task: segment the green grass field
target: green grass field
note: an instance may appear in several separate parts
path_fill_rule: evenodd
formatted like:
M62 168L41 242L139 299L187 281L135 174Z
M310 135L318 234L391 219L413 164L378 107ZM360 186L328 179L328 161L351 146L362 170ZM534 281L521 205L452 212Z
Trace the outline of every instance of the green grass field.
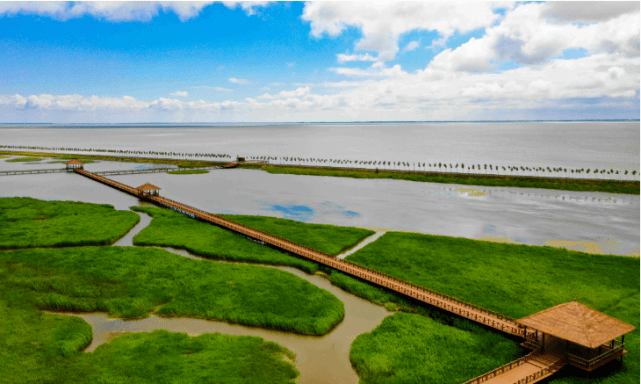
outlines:
M315 335L325 334L343 319L344 306L335 296L294 275L276 269L249 265L203 262L182 257L160 249L123 247L73 247L75 248L27 249L0 252L0 263L6 275L6 286L11 290L16 289L38 308L56 311L105 312L112 316L126 318L146 317L151 313L172 317L193 317Z
M8 162L32 162L44 160L42 158L38 157L18 157L20 158L15 158L7 160L4 161Z
M639 195L640 191L640 181L589 180L563 179L536 177L488 175L474 175L450 173L396 171L361 169L344 169L296 166L260 165L242 164L238 167L253 169L261 169L273 174L286 174L359 178L406 180L410 181L455 184L496 187L500 186L528 188L539 188L559 190L604 192L632 194Z
M110 244L126 234L141 219L138 215L129 211L117 211L110 205L105 204L101 205L78 202L64 201L43 201L30 198L0 198L0 248L52 247L86 245L97 245Z
M0 278L0 341L0 384L54 383L58 384L93 383L136 383L140 384L165 383L208 383L214 377L225 383L252 384L257 382L279 384L293 383L298 374L294 366L282 358L294 359L293 353L274 343L255 337L208 334L190 338L185 334L160 331L121 335L109 343L99 346L94 352L84 353L78 351L91 342L92 334L91 326L81 318L43 313L21 298L20 292L8 290Z
M168 174L178 175L193 174L206 174L210 172L207 170L197 169L195 170L189 170L173 171L169 171Z
M597 255L556 248L494 243L458 238L392 232L384 235L346 259L478 305L518 318L532 314L555 305L575 300L635 326L637 329L626 337L626 348L629 352L622 367L617 362L590 376L599 378L599 383L637 383L639 376L639 258ZM347 290L393 309L398 308L410 311L425 311L395 294L350 277L333 272L331 277L333 283ZM359 371L367 372L377 365L377 359L390 359L393 364L402 364L401 357L391 350L383 356L358 359ZM579 371L567 369L549 381L555 383L591 383ZM466 355L466 349L461 347L458 353L467 356L461 365L478 358L477 354ZM374 375L369 382L387 382L384 375ZM377 335L367 337L368 342L384 343ZM352 348L361 352L360 346L355 342ZM415 328L416 335L421 332L420 326Z
M314 273L319 269L316 263L299 258L263 245L258 244L243 237L211 224L198 221L187 216L167 209L150 207L131 207L133 210L146 213L153 217L152 223L133 238L134 245L147 245L171 247L184 249L207 258L289 266L298 268L309 273Z
M515 342L492 331L466 321L455 319L455 325L446 325L425 316L399 312L384 319L382 323L372 332L359 335L354 341L350 353L350 360L359 374L361 384L374 383L421 383L458 384L485 373L522 356L522 348Z
M271 234L326 253L332 255L340 254L342 251L355 245L365 238L375 233L374 231L358 228L319 224L309 224L291 220L263 216L219 215L222 217Z

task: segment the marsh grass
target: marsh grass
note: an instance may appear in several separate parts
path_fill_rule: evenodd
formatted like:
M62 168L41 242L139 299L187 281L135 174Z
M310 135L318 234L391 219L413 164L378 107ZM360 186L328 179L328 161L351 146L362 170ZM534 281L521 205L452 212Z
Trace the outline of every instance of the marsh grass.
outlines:
M423 383L456 384L461 383L498 367L523 355L522 350L515 342L492 331L470 323L466 324L457 319L455 326L445 325L428 317L406 313L396 313L385 318L379 326L371 332L359 335L354 341L350 353L350 360L360 376L360 383Z
M184 161L179 164L178 165L179 168L202 167L212 166L215 165L210 162L196 161ZM225 163L221 163L219 164L223 164Z
M140 219L139 215L129 211L116 211L113 206L105 204L101 205L68 201L43 201L30 198L0 198L0 249L7 248L52 247L110 244L127 233Z
M596 255L556 248L494 243L451 237L389 232L346 259L484 307L518 318L532 314L555 305L575 300L635 326L638 329L626 336L626 348L629 352L623 364L615 362L592 374L593 380L596 376L600 383L637 383L639 376L639 259L635 258L605 255ZM420 313L428 306L419 306L394 293L351 277L333 272L331 278L333 283L346 290L390 308ZM556 376L549 382L568 383L590 383L579 370L565 369L562 374ZM369 365L376 366L376 359L389 359L396 365L400 355L390 352L378 357L369 357L358 360L364 373ZM459 352L463 358L459 365L463 366L480 357L462 347ZM384 376L374 377L370 382L387 382ZM371 336L376 343L383 342L377 336ZM422 330L415 327L418 335ZM449 348L456 348L454 343Z
M186 170L176 171L172 171L166 172L169 174L177 175L194 174L206 174L210 172L207 170L197 169L195 170Z
M166 209L150 207L137 207L131 207L132 210L146 213L153 217L152 222L133 238L134 245L160 246L180 248L207 258L289 266L298 268L309 273L314 273L319 269L317 264L254 242L239 235L211 224L199 221L182 214Z
M42 158L38 157L18 157L20 158L15 158L7 160L4 161L8 162L34 162L43 160Z
M220 263L207 263L184 258L159 249L123 247L76 247L72 248L28 249L0 252L0 262L6 274L5 281L7 289L19 291L25 299L40 309L80 312L105 312L112 316L126 318L141 318L153 313L170 317L193 317L314 335L324 334L334 327L344 317L344 306L335 296L294 275L276 269L257 266Z
M286 174L358 178L389 179L412 181L497 187L499 186L529 188L538 188L575 191L621 193L639 195L640 191L640 181L592 180L562 179L553 178L518 176L484 175L426 172L414 172L394 171L366 169L341 169L316 167L240 164L240 168L261 169L274 174Z
M331 255L336 255L349 248L357 244L365 238L376 232L370 230L352 227L344 227L331 225L302 223L297 221L263 216L225 215L220 216L245 225L280 237Z
M141 383L207 382L214 376L226 383L292 383L299 372L283 358L294 359L294 353L274 343L256 337L207 334L197 337L189 337L185 334L159 331L123 335L89 353L78 352L92 341L92 327L81 318L44 313L23 299L19 290L6 290L5 284L0 283L3 289L0 294L0 383L13 384L42 383L72 384L79 383Z

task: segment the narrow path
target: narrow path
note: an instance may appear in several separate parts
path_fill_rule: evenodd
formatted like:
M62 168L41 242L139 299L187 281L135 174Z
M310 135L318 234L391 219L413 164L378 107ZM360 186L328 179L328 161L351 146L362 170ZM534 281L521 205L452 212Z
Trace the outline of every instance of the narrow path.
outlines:
M376 231L373 235L369 236L364 239L359 243L353 247L341 253L336 256L337 259L342 260L346 257L356 252L364 247L369 244L375 241L387 232L385 231Z
M417 300L437 307L509 334L524 337L524 330L511 318L502 314L420 286L360 265L343 260L338 260L331 256L324 253L279 237L266 233L160 196L139 193L136 189L126 185L81 169L76 169L75 172L143 199L155 202L160 205L189 215L266 243L278 248L322 264L355 277L389 289Z

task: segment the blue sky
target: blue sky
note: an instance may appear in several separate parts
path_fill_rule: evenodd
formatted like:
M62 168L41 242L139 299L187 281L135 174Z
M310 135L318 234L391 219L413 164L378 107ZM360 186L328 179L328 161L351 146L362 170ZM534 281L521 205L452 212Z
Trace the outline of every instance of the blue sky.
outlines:
M572 118L639 118L639 3L624 3L617 9L602 3L591 10L541 3L481 3L450 5L443 3L251 3L181 3L165 6L151 2L103 5L96 3L0 3L0 122L146 122L309 121L397 120L466 120L562 117Z

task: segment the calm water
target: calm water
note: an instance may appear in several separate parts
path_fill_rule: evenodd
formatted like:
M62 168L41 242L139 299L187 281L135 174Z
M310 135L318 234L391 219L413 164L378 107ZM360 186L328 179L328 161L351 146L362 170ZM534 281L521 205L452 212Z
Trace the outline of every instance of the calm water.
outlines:
M616 194L499 187L478 187L475 192L466 186L393 180L359 179L271 174L259 170L228 169L197 175L170 175L165 173L111 176L115 180L134 187L148 182L161 187L161 195L212 213L221 213L271 216L313 223L363 227L379 230L397 230L480 239L487 239L534 245L563 245L571 249L610 254L627 255L639 253L640 209L639 196ZM139 203L136 198L76 174L62 173L0 177L0 197L27 196L41 199L70 200L112 204L119 210ZM110 168L109 162L85 165L87 170Z
M249 127L223 126L210 126L206 128L181 127L172 125L105 129L97 128L49 128L13 129L0 126L0 145L31 145L36 146L168 151L194 153L223 153L232 156L262 156L391 161L484 164L523 166L590 168L628 170L639 170L639 122L516 122L512 123L396 123L374 124L301 124L257 125Z

